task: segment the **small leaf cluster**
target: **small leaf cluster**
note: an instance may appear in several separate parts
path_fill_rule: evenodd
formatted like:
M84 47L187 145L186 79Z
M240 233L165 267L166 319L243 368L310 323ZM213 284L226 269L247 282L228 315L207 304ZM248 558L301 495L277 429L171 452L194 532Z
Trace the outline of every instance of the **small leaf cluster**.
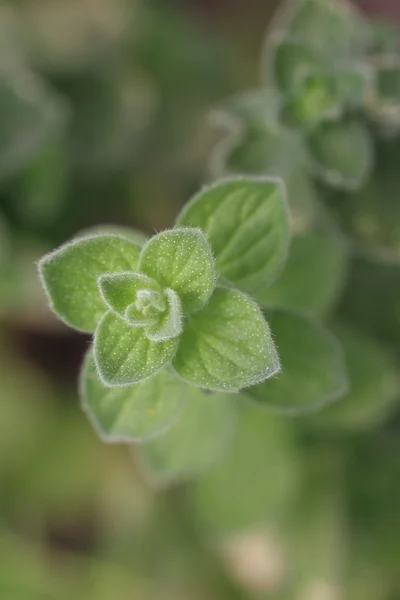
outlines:
M177 418L188 386L218 392L234 392L260 384L280 371L280 361L269 325L262 310L251 296L272 285L286 260L290 238L290 227L284 187L280 180L257 178L231 178L205 188L186 205L178 217L174 228L159 233L142 243L136 234L92 233L80 236L42 258L39 263L39 274L53 310L69 327L95 334L82 371L81 386L85 409L96 426L108 439L130 441L158 434Z
M398 39L389 45L389 35L379 36L374 23L368 21L350 4L333 0L300 0L296 2L286 2L274 18L267 34L262 63L262 80L265 85L259 90L242 94L225 103L214 115L216 121L228 132L213 156L213 168L217 170L224 166L229 170L245 172L271 172L286 177L296 165L301 165L313 177L333 188L352 190L359 189L371 172L374 160L374 144L368 122L379 131L397 131L400 124L399 51ZM271 154L281 154L279 165Z

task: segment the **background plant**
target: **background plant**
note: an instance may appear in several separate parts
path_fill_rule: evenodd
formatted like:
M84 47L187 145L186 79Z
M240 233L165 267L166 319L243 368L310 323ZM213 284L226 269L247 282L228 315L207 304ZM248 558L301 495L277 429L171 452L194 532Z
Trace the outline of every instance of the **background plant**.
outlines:
M204 182L203 165L213 146L215 133L203 125L209 107L241 89L256 88L261 36L268 19L269 3L233 8L172 9L159 2L138 6L117 2L63 2L63 12L51 2L15 2L0 18L12 75L22 62L49 101L39 132L49 132L57 149L32 178L20 164L1 181L2 236L1 338L0 547L1 556L0 585L3 595L12 597L189 598L285 598L333 595L390 600L398 594L397 556L398 456L397 381L398 349L398 270L396 250L397 138L393 121L379 120L362 106L345 108L372 141L374 170L360 191L331 189L305 153L304 129L294 126L302 160L285 173L283 169L296 149L275 137L275 151L263 151L269 163L238 165L238 173L283 176L289 190L292 237L287 266L280 279L260 296L283 363L302 367L290 377L297 394L273 388L268 409L240 395L204 395L193 388L179 418L166 434L133 449L134 460L117 445L102 445L81 412L77 396L78 367L91 340L70 332L51 317L38 284L33 261L77 234L127 233L131 225L144 231L146 238L172 225L179 209ZM286 412L299 412L328 383L315 375L328 372L319 340L333 342L336 358L345 356L351 395L322 409L292 420L271 411L272 399ZM378 27L369 61L376 63L376 49L392 55L399 39L395 28ZM15 131L35 131L35 116L24 120L25 108L11 114L7 107L5 123ZM215 176L236 174L236 168L212 161ZM321 90L321 82L309 77L307 95ZM287 330L308 343L295 351ZM61 194L46 202L45 188ZM102 226L103 222L125 226L123 230ZM322 88L331 77L324 67ZM61 118L55 128L53 105ZM263 85L270 90L272 81L263 76ZM10 19L21 29L14 36Z

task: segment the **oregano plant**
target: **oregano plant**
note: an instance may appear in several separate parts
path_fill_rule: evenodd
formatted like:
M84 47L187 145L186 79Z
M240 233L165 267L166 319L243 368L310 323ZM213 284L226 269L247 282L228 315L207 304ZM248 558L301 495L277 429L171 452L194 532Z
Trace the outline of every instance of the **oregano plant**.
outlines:
M135 232L121 229L121 233L86 232L42 258L38 265L40 277L51 307L58 317L71 327L93 335L93 343L85 358L80 381L83 408L102 437L109 441L145 441L164 432L176 422L185 403L190 403L190 389L233 393L258 387L281 371L279 356L267 316L252 297L272 285L281 271L286 260L290 241L290 226L284 183L275 178L235 177L220 181L201 190L181 211L173 228L161 232L146 240ZM270 397L276 402L276 392Z

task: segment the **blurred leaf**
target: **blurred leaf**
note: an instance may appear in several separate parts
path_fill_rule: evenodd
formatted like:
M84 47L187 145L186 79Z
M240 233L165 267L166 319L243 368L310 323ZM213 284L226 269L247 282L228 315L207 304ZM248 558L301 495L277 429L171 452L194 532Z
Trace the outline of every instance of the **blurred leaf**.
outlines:
M259 291L255 295L256 300L265 307L280 307L319 316L326 314L332 307L342 291L347 271L347 249L344 239L334 231L324 230L314 230L297 234L292 241L288 259L283 272L275 283L271 286Z
M287 99L282 108L282 112L281 117L284 123L291 127L307 130L312 129L325 120L335 119L339 118L342 112L342 108L340 100L337 95L333 79L322 76L308 76L303 79L303 83L295 93Z
M161 437L144 444L138 451L140 461L147 476L157 484L165 485L196 477L211 467L220 460L228 449L234 433L236 424L237 401L234 395L211 394L189 386L185 386L186 401L183 412L178 422Z
M270 408L286 414L293 415L318 409L340 398L347 390L347 379L342 352L339 344L334 336L322 326L300 315L294 313L282 311L273 311L268 316L279 354L282 367L282 371L269 380L249 388L246 392L266 408Z
M282 93L291 96L303 86L305 80L312 76L321 76L324 70L322 58L307 45L294 39L284 37L276 40L272 37L271 45L269 49L270 55L269 65L270 73L267 81L271 85L275 84Z
M400 396L400 381L394 360L386 350L377 342L365 335L346 327L342 326L334 329L342 345L348 375L349 391L336 403L329 406L315 417L316 426L330 426L348 429L354 429L376 427L394 410L396 403Z
M67 196L68 188L68 160L65 140L61 138L50 142L18 173L12 185L12 193L15 197L14 202L22 221L30 225L41 227L54 223L56 219L60 214Z
M144 382L130 387L121 387L107 388L99 381L91 352L87 353L81 374L80 387L82 398L82 407L92 424L103 441L108 442L144 442L166 432L180 417L185 399L186 387L184 383L167 370L162 370L159 374Z
M341 449L334 445L326 445L322 442L304 453L304 463L303 484L293 516L286 524L287 530L288 560L290 564L295 596L302 600L316 598L340 598L345 589L345 577L351 557L343 561L343 555L347 556L348 540L344 483L344 463L341 453Z
M338 219L342 228L351 239L352 244L356 250L376 261L387 263L400 264L400 204L398 200L398 191L400 184L400 176L398 168L398 159L400 148L399 139L376 140L376 158L374 171L357 193L333 193L326 195L330 209Z
M7 340L0 339L0 410L2 417L0 421L0 481L3 473L9 471L12 476L18 476L18 469L30 456L35 449L38 441L52 416L51 406L50 402L52 398L51 390L45 378L28 362L18 355L16 351ZM3 502L7 498L2 498ZM4 486L0 483L0 487Z
M271 524L276 525L277 521L284 518L296 495L298 479L296 456L291 437L291 430L288 421L249 403L241 397L242 404L239 416L239 428L231 448L224 461L197 481L189 491L195 517L201 530L207 538L228 537L233 533Z
M71 131L71 151L74 165L86 178L92 171L103 175L121 172L131 168L137 156L137 151L143 141L143 137L153 117L155 106L154 90L146 78L134 70L122 69L111 73L104 73L83 77L73 82L66 89L74 110Z
M48 141L58 135L65 125L67 115L67 111L63 101L32 73L20 67L8 68L3 67L0 72L0 179L8 176L27 164L41 151Z
M280 100L271 90L258 90L237 95L212 114L212 124L223 131L223 137L215 147L210 160L210 170L215 177L234 174L251 174L286 177L298 164L303 162L304 150L300 139L296 132L280 125L279 120Z
M338 2L334 0L286 0L274 18L270 30L275 31L281 31L286 32L295 37L297 41L302 41L323 56L330 60L353 55L363 50L368 40L368 28L361 15L354 6L345 0Z
M353 110L364 106L367 96L370 91L372 85L373 75L372 70L368 66L361 63L351 63L338 64L333 73L333 79L338 97L347 108Z
M339 308L341 317L350 325L380 340L385 344L389 344L399 356L400 322L400 267L397 265L385 264L360 257L353 261L348 280L348 284L346 288Z
M397 133L400 127L400 56L397 54L382 54L371 60L374 71L374 84L370 93L367 99L367 111L370 117L378 123L391 136Z
M400 50L400 46L398 25L394 22L392 22L378 18L373 15L369 22L369 40L368 49L370 53L374 54L395 52Z
M310 164L317 176L331 186L346 189L357 189L363 184L369 173L372 166L373 154L373 146L368 131L364 125L355 121L324 122L307 137L307 147L310 159Z

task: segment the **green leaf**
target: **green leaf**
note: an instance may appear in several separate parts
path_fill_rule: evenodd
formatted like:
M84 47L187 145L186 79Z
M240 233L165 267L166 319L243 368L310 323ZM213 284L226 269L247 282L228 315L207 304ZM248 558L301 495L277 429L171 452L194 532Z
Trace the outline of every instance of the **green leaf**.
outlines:
M398 165L400 148L400 137L389 139L380 139L375 141L375 153L376 157L373 174L369 177L362 188L356 193L332 193L325 196L329 203L329 207L345 234L351 239L351 243L364 255L380 262L400 264L400 229L398 225L400 221L400 203L398 199L398 193L400 182Z
M149 478L160 484L168 484L197 476L221 460L231 441L235 430L236 422L237 405L236 398L230 395L206 393L202 390L187 386L187 401L179 421L164 435L142 446L139 452L140 460Z
M356 121L347 120L338 122L334 121L321 124L307 137L307 146L310 159L310 164L317 176L333 187L357 190L364 182L372 168L373 154L373 145L368 131L364 125Z
M338 399L347 391L347 378L341 349L335 337L325 328L302 316L283 311L274 311L269 317L271 329L275 338L280 357L282 368L282 372L271 380L249 388L246 392L267 407L272 408L280 412L294 415L302 412L314 410Z
M347 248L344 239L334 231L305 231L293 237L289 257L283 272L276 282L269 287L256 293L255 298L262 306L274 308L278 307L320 316L326 314L332 307L342 291L347 271Z
M133 327L109 311L100 321L95 333L94 346L94 358L100 379L105 386L126 386L135 384L152 376L161 370L164 365L170 363L176 352L178 342L177 338L159 342L154 342L148 339L142 327Z
M186 324L173 365L178 374L186 381L196 386L217 391L236 391L273 376L279 369L279 359L271 335L269 327L256 303L237 289L217 287L208 305L201 311L191 316Z
M184 402L186 401L185 384L167 370L163 370L153 377L146 381L129 387L106 388L98 378L92 352L88 351L81 371L80 386L83 409L103 441L110 442L144 442L162 434L177 421L182 411Z
M289 0L284 3L272 25L272 30L277 29L295 37L297 41L302 41L328 60L337 60L344 57L353 56L363 51L368 41L368 29L361 15L350 2L333 0Z
M400 126L400 58L398 54L386 54L378 56L372 63L374 71L374 83L371 91L367 99L367 109L370 117L388 129L389 133L392 131L397 132Z
M333 80L331 78L319 76L310 76L304 79L303 84L295 94L287 99L282 108L281 118L288 126L295 127L302 129L312 129L319 123L324 120L337 118L341 115L342 107L337 95Z
M127 307L132 304L136 300L138 292L143 290L155 292L161 299L161 291L159 285L152 279L148 276L130 271L126 271L119 273L106 273L100 276L98 280L99 289L103 299L108 308L118 316L124 318Z
M361 63L351 63L347 65L339 65L335 70L333 76L338 97L348 108L355 109L364 106L368 94L372 85L373 75L371 68Z
M275 525L279 519L286 516L297 494L298 476L297 451L292 439L292 428L290 422L243 399L238 421L238 432L224 460L195 483L188 491L196 520L199 525L199 530L212 539L229 536L233 533L251 530L264 526Z
M349 379L349 391L339 402L331 405L315 417L316 426L330 426L349 429L376 427L395 409L400 389L400 381L394 360L384 347L370 337L342 325L334 329L342 345Z
M206 238L200 229L178 228L160 233L151 239L143 248L140 256L139 265L140 270L156 280L162 288L169 288L175 291L179 296L184 312L192 312L201 308L206 304L214 289L216 276L214 266L214 261L211 250Z
M269 68L271 72L272 79L280 91L286 94L291 94L303 86L305 79L311 76L319 75L323 74L324 66L322 61L318 54L314 52L312 48L301 42L285 37L277 40L273 39L269 49L271 55Z
M98 288L97 279L106 272L136 271L140 252L140 248L128 240L120 236L112 235L98 235L74 240L46 255L40 260L38 266L41 279L52 309L65 323L74 328L88 332L93 332L99 320L107 310Z
M215 254L217 272L242 290L250 293L262 285L275 279L286 259L290 237L289 224L284 185L281 180L264 178L247 178L243 177L224 180L204 189L185 206L177 221L178 225L199 226L207 235Z
M183 332L182 313L181 304L179 296L172 289L165 289L165 295L167 300L168 306L157 322L146 327L146 334L151 341L162 341L179 336Z

